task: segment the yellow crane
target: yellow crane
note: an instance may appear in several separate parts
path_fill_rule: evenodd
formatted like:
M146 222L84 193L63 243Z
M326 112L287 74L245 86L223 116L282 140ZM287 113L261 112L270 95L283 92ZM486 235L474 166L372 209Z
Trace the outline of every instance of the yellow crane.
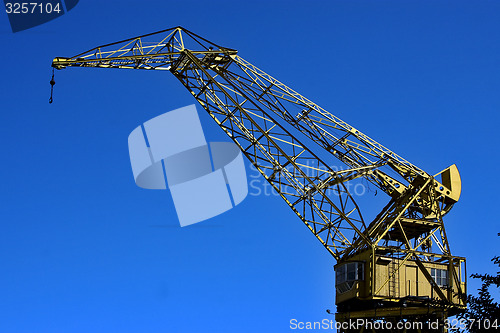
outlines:
M387 322L410 321L428 324L436 320L442 325L434 331L444 331L442 323L448 317L465 309L466 291L465 257L452 256L442 219L460 198L461 182L457 167L453 165L434 175L427 173L242 58L232 49L220 46L181 27L177 27L96 47L72 57L56 57L51 65L55 68L81 67L156 70L168 71L178 79L236 145L335 259L336 321L340 323L361 319L367 323L362 327L341 329L344 333L369 329L368 324L381 319ZM352 192L353 185L364 181L387 195L387 203L373 219L365 220ZM429 331L428 325L414 331Z

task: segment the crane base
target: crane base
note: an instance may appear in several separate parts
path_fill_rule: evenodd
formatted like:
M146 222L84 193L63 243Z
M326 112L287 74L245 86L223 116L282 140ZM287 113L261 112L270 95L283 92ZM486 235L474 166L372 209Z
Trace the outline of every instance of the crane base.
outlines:
M421 333L425 332L440 333L448 332L446 319L450 315L441 308L435 307L389 307L378 309L371 309L359 311L335 313L335 317L339 331L343 333L382 332L403 332L407 333L416 332Z

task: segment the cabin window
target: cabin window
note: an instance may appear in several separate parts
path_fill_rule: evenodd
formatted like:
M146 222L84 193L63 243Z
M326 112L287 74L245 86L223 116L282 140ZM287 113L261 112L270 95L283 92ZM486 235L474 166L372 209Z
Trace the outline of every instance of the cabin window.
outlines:
M440 269L436 269L432 268L431 271L431 275L434 280L438 286L442 287L448 285L448 271L446 270Z
M336 286L337 290L341 293L345 292L351 289L355 281L362 280L364 279L364 266L362 262L351 262L339 266L335 269L336 273Z

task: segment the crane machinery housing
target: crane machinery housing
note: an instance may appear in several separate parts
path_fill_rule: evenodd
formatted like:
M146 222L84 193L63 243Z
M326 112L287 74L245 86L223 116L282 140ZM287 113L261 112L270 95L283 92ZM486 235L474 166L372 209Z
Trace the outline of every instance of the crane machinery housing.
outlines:
M335 259L336 322L361 319L371 322L382 320L389 322L410 321L428 323L437 319L441 324L437 329L416 328L412 331L445 331L443 320L466 309L466 281L465 258L452 255L442 219L460 198L461 182L457 167L453 165L434 175L427 173L258 68L239 56L236 50L220 46L181 27L176 27L96 47L72 57L56 57L51 66L55 68L80 67L154 70L168 71L178 79L236 145ZM370 221L365 219L349 185L364 180L387 195L386 205ZM363 327L354 329L346 328L342 332L363 331ZM333 167L331 160L335 161L339 167Z

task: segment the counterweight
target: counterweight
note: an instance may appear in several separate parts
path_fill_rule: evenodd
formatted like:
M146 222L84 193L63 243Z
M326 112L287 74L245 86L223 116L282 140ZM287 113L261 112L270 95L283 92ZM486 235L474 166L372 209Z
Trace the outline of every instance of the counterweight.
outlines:
M217 45L181 27L177 27L100 46L70 58L55 57L52 66L57 69L68 67L85 67L160 70L169 71L182 83L222 129L238 146L244 154L336 260L337 320L342 321L351 318L384 319L408 318L429 320L454 314L465 307L465 258L452 256L444 228L443 217L460 198L461 182L457 167L453 165L434 176L427 173L256 67L238 55L236 50ZM387 194L388 202L375 218L366 222L348 184L364 179L381 191ZM335 159L342 168L334 167L326 161L330 158Z

